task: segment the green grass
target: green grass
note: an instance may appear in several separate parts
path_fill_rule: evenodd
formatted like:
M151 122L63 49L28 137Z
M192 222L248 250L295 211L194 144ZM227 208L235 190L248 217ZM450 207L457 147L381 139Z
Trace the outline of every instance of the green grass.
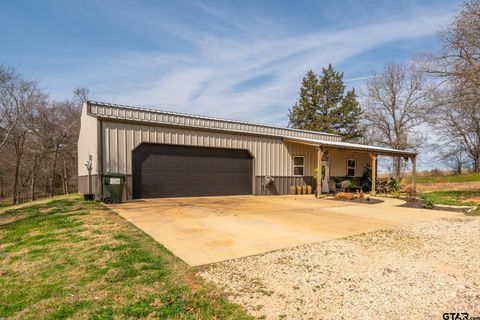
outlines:
M480 190L475 190L473 191L443 191L429 192L423 193L419 196L422 198L428 203L443 205L466 206L477 207L476 209L467 213L467 215L480 216L480 202L468 200L471 198L476 197L480 197Z
M227 301L222 294L196 277L193 270L148 236L113 212L96 202L86 202L77 197L69 196L45 203L39 203L0 212L0 318L37 319L108 319L141 318L178 319L251 319L242 308Z
M442 191L422 193L421 196L423 198L431 201L435 204L449 205L462 206L476 206L480 205L480 203L478 202L467 200L470 198L476 197L480 197L480 189L475 191Z
M453 175L455 174L449 175L424 176L417 176L416 182L421 184L422 183L427 183L450 182L471 182L480 181L480 173L468 173L470 174ZM406 182L410 182L411 181L411 177L407 177L409 178L406 178Z

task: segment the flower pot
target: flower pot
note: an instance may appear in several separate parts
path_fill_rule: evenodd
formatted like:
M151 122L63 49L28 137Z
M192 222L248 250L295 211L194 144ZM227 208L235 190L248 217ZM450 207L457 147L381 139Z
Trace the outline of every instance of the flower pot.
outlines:
M290 186L289 194L294 195L295 195L297 190L296 186Z
M296 186L298 196L299 195L301 195L303 190L302 186Z
M302 186L302 194L307 194L307 186L305 185L306 186Z
M308 185L307 186L307 194L312 194L312 186Z
M94 194L84 194L84 200L87 201L93 201L94 199Z

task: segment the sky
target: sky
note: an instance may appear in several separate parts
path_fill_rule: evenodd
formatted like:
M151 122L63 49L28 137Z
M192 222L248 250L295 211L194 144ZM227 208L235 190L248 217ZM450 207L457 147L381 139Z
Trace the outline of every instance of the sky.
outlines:
M0 63L16 68L28 78L40 81L42 87L56 99L71 98L73 89L79 86L88 86L92 100L278 125L288 125L288 110L297 98L302 77L310 69L319 72L330 63L342 73L348 87L354 87L362 94L366 78L375 70L381 70L386 61L407 62L417 53L437 49L436 32L449 23L459 7L460 1L447 0L359 1L350 0L334 1L265 1L255 0L233 1L114 1L2 0L0 4Z

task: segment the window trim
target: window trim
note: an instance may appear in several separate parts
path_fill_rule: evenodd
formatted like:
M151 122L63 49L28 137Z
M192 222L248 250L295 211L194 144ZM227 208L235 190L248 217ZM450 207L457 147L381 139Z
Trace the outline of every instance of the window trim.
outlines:
M357 164L356 159L352 158L348 158L346 162L346 176L349 177L356 177L357 168L356 166ZM354 165L353 167L349 167L349 161L354 161ZM354 175L349 175L349 169L353 169L354 171Z
M301 155L296 155L292 157L293 165L293 176L301 177L305 176L305 156ZM304 163L301 165L296 165L295 162L295 158L301 158L303 159L302 163ZM302 174L300 175L295 174L295 168L297 167L301 167L302 169Z

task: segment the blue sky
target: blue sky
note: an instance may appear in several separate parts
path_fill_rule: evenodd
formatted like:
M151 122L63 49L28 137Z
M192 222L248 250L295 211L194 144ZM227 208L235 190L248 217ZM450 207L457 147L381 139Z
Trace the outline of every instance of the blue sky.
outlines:
M30 1L4 0L0 2L0 28L2 36L0 62L17 68L28 77L37 79L53 98L69 98L73 89L78 86L87 86L91 92L91 99L110 102L282 125L287 125L287 112L297 97L301 78L309 68L318 71L329 63L345 73L347 84L361 90L365 79L372 71L380 69L385 61L407 61L417 52L436 49L435 32L450 21L459 5L457 1L260 1L53 1L46 0Z

